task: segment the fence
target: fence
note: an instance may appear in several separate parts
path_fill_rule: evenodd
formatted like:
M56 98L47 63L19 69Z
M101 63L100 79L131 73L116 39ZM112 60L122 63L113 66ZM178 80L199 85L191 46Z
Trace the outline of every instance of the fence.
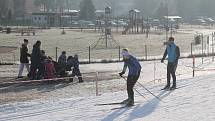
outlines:
M0 64L12 64L16 63L17 57L15 53L20 50L17 48L19 47L5 46L0 46Z

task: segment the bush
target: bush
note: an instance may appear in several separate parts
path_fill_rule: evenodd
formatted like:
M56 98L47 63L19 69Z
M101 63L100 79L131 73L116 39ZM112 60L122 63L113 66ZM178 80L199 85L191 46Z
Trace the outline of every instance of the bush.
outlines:
M6 34L10 34L11 32L11 28L7 28L6 30Z

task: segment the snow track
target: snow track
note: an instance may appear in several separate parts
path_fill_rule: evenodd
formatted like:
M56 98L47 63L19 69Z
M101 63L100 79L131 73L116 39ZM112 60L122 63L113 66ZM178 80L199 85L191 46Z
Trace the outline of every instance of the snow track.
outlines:
M90 96L92 97L84 97L76 98L45 101L35 101L0 105L0 120L3 121L42 121L40 120L47 121L113 121L111 120L120 121L143 121L182 121L211 121L215 120L215 106L214 102L215 96L215 77L214 75L198 77L191 79L179 80L178 85L179 89L172 91L160 91L163 85L149 86L148 84L147 87L154 93L163 100L166 102L164 103L155 98L149 94L143 89L139 86L138 88L143 94L147 96L147 101L142 97L135 93L135 100L142 103L138 103L133 107L129 108L125 108L114 110L110 110L113 108L121 107L116 105L100 106L95 106L95 104L102 103L114 102L118 102L126 97L126 91L111 93L106 93L98 97Z

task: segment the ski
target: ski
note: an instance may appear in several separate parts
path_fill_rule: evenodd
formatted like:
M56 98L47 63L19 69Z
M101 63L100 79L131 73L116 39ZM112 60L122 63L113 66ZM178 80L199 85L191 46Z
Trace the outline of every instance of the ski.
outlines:
M173 91L181 88L183 87L177 87L173 89L167 88L169 89L162 89L160 90L169 91Z
M131 108L135 106L135 105L131 106L125 106L113 108L110 110L115 110L127 108Z
M160 89L163 91L173 91L179 88L174 88L176 89Z
M121 105L125 103L120 102L116 102L114 103L107 103L95 104L95 106L110 105Z
M107 103L95 104L95 106L99 106L108 105L124 105L126 103L118 102L114 102L112 103ZM133 102L136 103L142 103L138 101L139 102Z

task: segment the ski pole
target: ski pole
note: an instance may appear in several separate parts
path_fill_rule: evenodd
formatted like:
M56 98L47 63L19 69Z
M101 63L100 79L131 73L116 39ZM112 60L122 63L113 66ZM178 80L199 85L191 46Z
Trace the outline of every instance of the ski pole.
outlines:
M152 95L159 100L163 102L161 98L160 98L154 94L143 85L137 81L138 84L142 86L140 87L142 87ZM127 79L125 77L121 77L125 80Z
M141 96L146 99L146 97L142 94L135 88L133 89ZM125 77L121 77L125 80L126 81Z
M139 82L137 80L137 83L147 91L156 98L161 101L164 102L164 101L153 93L143 85Z

